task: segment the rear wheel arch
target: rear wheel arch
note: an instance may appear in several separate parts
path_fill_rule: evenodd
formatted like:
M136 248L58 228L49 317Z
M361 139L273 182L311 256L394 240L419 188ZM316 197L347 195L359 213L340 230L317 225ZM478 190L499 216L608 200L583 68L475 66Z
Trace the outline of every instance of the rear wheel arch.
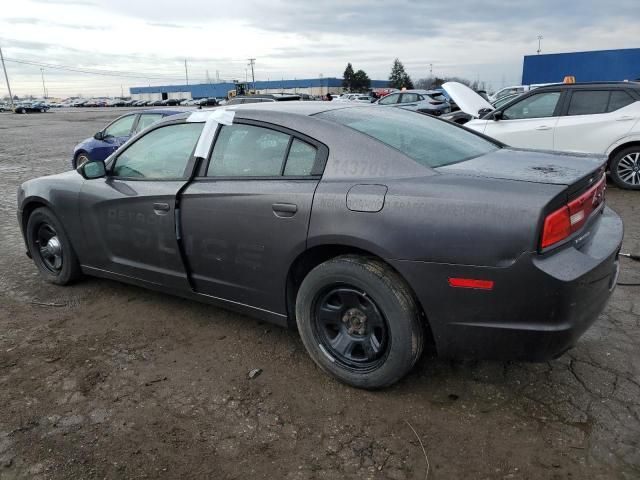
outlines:
M295 309L297 294L302 281L311 270L323 263L337 257L349 255L370 259L378 262L391 270L401 279L412 296L417 307L425 330L425 341L433 344L433 338L429 321L424 308L411 286L399 271L381 257L369 251L356 247L337 244L328 244L313 247L302 252L292 263L289 269L286 282L286 302L288 327L296 328Z
M630 141L617 146L609 153L607 161L607 169L609 169L611 162L619 152L630 147L640 147L640 140L636 140Z

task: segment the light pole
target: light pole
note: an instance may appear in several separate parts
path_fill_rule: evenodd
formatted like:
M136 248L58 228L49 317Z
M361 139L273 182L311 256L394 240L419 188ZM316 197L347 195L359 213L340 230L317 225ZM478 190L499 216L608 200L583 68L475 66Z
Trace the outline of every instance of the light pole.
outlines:
M541 53L541 41L543 38L542 34L537 36L538 42L538 47L537 54L540 55Z
M254 72L255 58L251 58L249 59L248 59L250 63L248 64L251 66L252 76L252 89L255 90L255 76Z

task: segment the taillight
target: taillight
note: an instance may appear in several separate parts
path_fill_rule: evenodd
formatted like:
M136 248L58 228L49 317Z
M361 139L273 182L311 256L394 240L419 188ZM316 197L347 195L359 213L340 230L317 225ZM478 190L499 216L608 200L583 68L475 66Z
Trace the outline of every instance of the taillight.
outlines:
M555 244L563 240L583 227L590 215L603 203L606 184L606 180L604 176L595 185L575 199L547 216L544 223L541 244L543 249Z

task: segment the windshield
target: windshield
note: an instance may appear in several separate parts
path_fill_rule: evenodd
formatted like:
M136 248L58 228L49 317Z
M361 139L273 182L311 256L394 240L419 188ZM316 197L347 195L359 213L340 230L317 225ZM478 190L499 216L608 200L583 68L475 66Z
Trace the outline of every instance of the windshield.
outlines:
M401 109L378 108L374 106L341 109L328 111L317 114L316 117L341 124L370 136L398 150L422 165L433 168L464 161L496 150L500 147L494 143L455 125L426 115Z

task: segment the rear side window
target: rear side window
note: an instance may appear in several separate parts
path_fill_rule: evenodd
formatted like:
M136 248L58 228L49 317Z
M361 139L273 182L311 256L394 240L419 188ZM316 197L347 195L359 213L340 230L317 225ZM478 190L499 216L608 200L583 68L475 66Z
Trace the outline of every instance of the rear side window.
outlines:
M634 99L626 92L622 90L616 90L611 92L607 112L611 112L617 110L626 106L634 102Z
M311 175L315 162L317 153L317 149L310 145L297 139L293 139L284 171L284 175L289 176L306 176Z
M467 160L500 149L498 145L475 134L452 124L421 114L401 109L380 109L365 107L358 107L327 111L315 116L344 125L367 135L403 153L422 165L428 167L438 167Z
M281 132L251 125L236 124L222 127L215 144L206 176L279 176L281 171L289 143L290 136Z
M417 102L418 100L418 95L414 93L406 93L402 95L401 102L399 103L406 103Z
M112 173L116 177L147 179L169 179L184 178L186 167L198 140L204 123L185 123L166 126L154 130L138 139L117 157Z
M575 91L572 93L567 115L577 115L598 114L606 112L610 93L609 91L596 90L592 91L584 91Z
M153 124L159 121L163 118L163 114L142 114L139 120L134 133L140 132L148 127Z

